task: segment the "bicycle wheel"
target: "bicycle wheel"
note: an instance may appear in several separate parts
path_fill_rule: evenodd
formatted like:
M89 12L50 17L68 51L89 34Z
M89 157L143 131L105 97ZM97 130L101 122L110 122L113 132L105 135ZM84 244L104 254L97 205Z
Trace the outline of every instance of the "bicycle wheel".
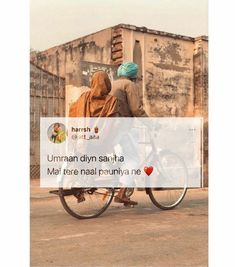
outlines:
M114 195L114 189L106 188L75 188L67 189L59 188L59 194L60 200L65 210L71 215L76 218L81 219L86 219L98 217L100 215L106 210L111 203ZM81 194L85 200L80 202L78 200Z
M181 203L187 191L187 185L188 175L187 168L183 160L176 154L172 152L168 151L160 151L157 167L159 174L157 179L162 179L164 185L164 180L168 180L168 185L174 184L174 181L177 181L177 186L168 187L161 186L160 182L160 187L154 188L148 188L148 194L153 204L159 208L165 210L173 209L174 208Z

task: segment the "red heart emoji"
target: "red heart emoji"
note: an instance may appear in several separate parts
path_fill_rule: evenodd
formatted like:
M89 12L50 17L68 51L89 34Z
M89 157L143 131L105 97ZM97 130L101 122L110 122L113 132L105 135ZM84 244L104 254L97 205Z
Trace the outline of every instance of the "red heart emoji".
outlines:
M146 167L148 166L144 167L144 170L145 172L148 176L152 174L151 173L153 172L153 167L152 166Z

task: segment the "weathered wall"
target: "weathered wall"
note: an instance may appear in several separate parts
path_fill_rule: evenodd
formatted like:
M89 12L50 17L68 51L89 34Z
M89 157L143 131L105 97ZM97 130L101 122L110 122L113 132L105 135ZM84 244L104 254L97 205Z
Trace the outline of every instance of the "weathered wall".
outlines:
M40 146L39 141L40 143L40 117L61 117L65 116L65 80L46 71L45 71L31 63L30 66L30 177L32 178L36 177L37 178L39 177L40 151L39 153Z
M194 111L193 102L193 58L194 42L191 40L185 40L174 38L167 36L160 36L153 34L134 31L123 29L123 37L124 53L123 60L132 60L139 64L142 71L139 75L141 81L144 98L145 107L150 116L192 116ZM138 63L138 58L135 54L139 54L142 59ZM131 54L127 52L131 50Z
M195 103L194 99L195 95L194 83L194 38L186 37L179 38L177 35L159 33L159 34L149 32L144 29L128 28L118 26L116 27L107 29L47 50L36 54L32 59L36 64L49 71L66 79L66 85L77 87L84 85L83 72L81 62L89 61L94 63L113 64L119 64L124 61L132 60L139 64L140 68L139 75L139 83L145 106L147 113L151 116L193 116Z
M194 70L193 68L194 76L194 114L196 116L202 116L207 117L208 113L208 43L205 39L204 37L203 37L195 39L195 44L193 57L194 59Z
M146 104L150 106L150 113L159 116L189 116L193 115L193 52L193 44L188 41L176 40L167 37L155 38L152 36L147 36L147 46L145 52L146 61L145 74L145 90L144 95L146 99Z
M37 65L50 72L58 76L64 77L66 80L66 84L76 86L78 87L82 85L80 78L80 61L87 61L106 64L110 64L111 60L111 28L92 34L64 44L49 49L42 52L36 53L31 56L31 60Z

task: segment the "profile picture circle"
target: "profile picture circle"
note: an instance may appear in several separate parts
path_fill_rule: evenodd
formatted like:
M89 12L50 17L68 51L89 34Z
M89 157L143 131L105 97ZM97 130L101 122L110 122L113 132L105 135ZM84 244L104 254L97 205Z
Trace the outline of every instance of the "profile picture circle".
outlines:
M58 144L63 143L66 139L66 129L64 124L56 122L49 126L47 133L49 140L53 143Z

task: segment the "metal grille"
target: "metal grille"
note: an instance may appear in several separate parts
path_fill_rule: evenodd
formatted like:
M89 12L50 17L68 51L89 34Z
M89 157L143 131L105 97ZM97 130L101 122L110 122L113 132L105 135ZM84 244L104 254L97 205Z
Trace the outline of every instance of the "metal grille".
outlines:
M33 178L40 178L40 165L30 165L30 176L31 180Z
M30 64L30 178L39 178L40 176L40 136L40 117L50 117L65 116L65 79L48 72L33 64Z

